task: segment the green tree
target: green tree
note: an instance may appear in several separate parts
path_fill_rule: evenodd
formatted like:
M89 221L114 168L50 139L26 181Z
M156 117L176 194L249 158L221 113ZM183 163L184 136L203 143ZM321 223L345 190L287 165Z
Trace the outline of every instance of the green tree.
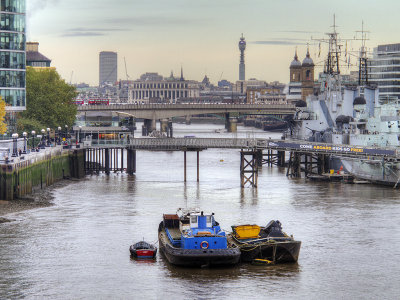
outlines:
M75 87L66 83L54 69L44 69L36 70L31 67L27 67L26 72L26 99L27 103L26 110L20 116L18 120L18 130L23 131L35 130L38 132L43 128L49 127L54 129L60 126L64 128L64 125L72 126L76 118L77 109L73 101L77 94Z
M7 129L7 126L5 120L6 111L5 109L6 105L4 100L3 100L1 96L0 97L0 134L2 134L6 133Z

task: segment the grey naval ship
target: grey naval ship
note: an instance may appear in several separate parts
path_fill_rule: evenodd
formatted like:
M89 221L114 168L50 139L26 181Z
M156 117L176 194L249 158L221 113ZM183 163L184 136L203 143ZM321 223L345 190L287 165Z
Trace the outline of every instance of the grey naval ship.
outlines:
M364 42L359 54L360 60L359 80L358 85L348 86L342 84L339 67L340 47L335 26L333 32L328 34L329 51L327 59L324 65L324 70L319 79L319 92L308 96L305 101L298 102L291 126L287 133L288 138L353 146L376 147L393 149L399 147L400 105L397 98L389 98L383 99L379 97L379 88L368 84L368 80L362 80L362 74L366 74L367 62ZM331 164L336 168L342 167L349 173L360 179L371 181L377 183L397 186L400 180L400 165L397 161L389 162L374 157L354 158L333 157Z

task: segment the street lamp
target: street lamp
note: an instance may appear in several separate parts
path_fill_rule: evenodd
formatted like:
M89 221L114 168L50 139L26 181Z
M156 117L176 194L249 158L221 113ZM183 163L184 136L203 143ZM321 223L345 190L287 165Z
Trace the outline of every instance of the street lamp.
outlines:
M18 137L18 133L14 133L13 135L12 133L13 145L13 150L12 157L17 157L18 155L17 147Z
M26 146L27 140L26 141L27 133L28 132L23 132L24 142L24 149L22 153L24 154L28 153L26 151L27 146L26 148L27 144Z
M33 152L35 148L34 144L35 142L35 136L36 132L34 130L31 132L32 136L32 148Z
M41 129L42 136L41 139L41 147L39 148L44 149L45 149L45 134L46 130L45 129Z
M58 129L58 132L57 145L61 145L61 130L62 128L60 126L56 129Z
M68 135L68 125L65 125L65 138L67 141Z
M78 142L79 144L81 141L81 134L82 126L79 126Z
M50 128L47 128L47 146L51 146L50 139Z

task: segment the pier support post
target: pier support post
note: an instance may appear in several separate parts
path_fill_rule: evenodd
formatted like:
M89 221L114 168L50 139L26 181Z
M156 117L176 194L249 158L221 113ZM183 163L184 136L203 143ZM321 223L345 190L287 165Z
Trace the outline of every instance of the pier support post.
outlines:
M173 136L173 125L172 120L169 120L168 122L167 133L167 137L168 137L172 138Z
M105 172L108 176L110 173L110 153L109 148L105 148Z
M285 151L278 151L278 166L281 167L285 167Z
M127 171L128 175L133 175L135 172L136 174L136 150L127 148Z
M197 182L199 182L199 151L197 151Z
M187 174L187 167L186 169L187 165L187 160L186 151L184 151L184 182L186 182L187 176L186 178Z
M257 151L253 151L241 150L240 154L241 154L240 170L241 184L242 189L248 183L253 187L257 187L258 177L257 155Z
M263 160L263 150L259 150L255 151L257 152L256 154L257 166L258 168L262 168ZM269 150L268 151L269 153Z

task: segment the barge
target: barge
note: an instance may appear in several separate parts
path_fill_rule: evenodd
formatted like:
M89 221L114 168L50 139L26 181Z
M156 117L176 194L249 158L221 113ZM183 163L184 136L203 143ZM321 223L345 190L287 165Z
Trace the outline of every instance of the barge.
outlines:
M160 253L164 255L169 263L180 266L193 267L200 267L223 266L235 265L239 262L241 253L239 248L228 248L227 236L221 229L218 223L214 218L214 214L204 214L203 211L181 211L181 215L175 214L164 214L163 219L159 226L158 232Z

